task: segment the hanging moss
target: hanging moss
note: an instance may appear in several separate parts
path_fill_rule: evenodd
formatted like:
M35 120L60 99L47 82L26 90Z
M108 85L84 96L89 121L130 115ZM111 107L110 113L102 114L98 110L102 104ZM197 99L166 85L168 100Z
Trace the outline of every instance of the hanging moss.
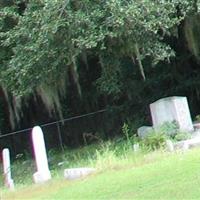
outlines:
M15 120L15 113L12 106L12 102L11 102L7 91L6 88L2 87L3 93L4 91L4 96L5 96L8 107L9 114L9 118L10 124L12 129L14 129L16 125Z
M200 60L200 16L199 14L197 15L191 16L186 19L185 21L185 25L184 29L185 33L185 36L187 43L189 49L199 62Z
M73 62L71 66L70 65L70 69L72 76L73 80L76 86L79 96L82 97L81 84L80 86L79 79L79 74L77 69L78 69L77 63L76 59L73 59Z
M22 108L23 104L22 98L18 97L20 98L14 97L13 100L13 109L15 116L16 122L18 125L20 121L23 116Z
M32 95L36 104L38 103L38 96L40 97L44 105L50 116L54 116L57 112L59 116L62 120L63 117L61 105L61 99L63 99L66 95L67 74L68 73L63 73L63 75L59 80L55 81L55 85L49 84L42 84L36 88L35 92ZM20 122L24 115L22 107L23 108L24 106L28 107L30 98L28 97L17 97L13 96L9 93L5 87L2 87L3 92L7 103L9 114L9 120L12 131L13 130L20 125Z
M57 111L59 116L62 120L63 117L61 105L61 99L65 97L66 96L66 92L67 76L65 72L62 77L54 83L56 84L54 85L43 84L38 87L37 86L36 92L43 102L50 116L54 115Z
M137 60L139 67L140 72L144 81L146 80L146 77L144 72L144 68L142 64L140 52L138 46L137 42L135 45L135 52L137 59ZM132 60L135 60L133 58L132 56Z
M11 128L14 129L16 128L20 121L23 116L22 107L23 103L22 105L22 98L13 97L11 94L9 94L5 87L2 87L3 93L4 91L4 96L5 96L8 107L9 115L9 119Z

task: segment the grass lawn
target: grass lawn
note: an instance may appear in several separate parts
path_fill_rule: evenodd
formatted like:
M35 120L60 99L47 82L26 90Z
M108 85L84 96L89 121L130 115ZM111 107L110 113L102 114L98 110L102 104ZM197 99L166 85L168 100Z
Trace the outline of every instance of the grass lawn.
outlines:
M30 185L12 192L3 191L1 195L1 200L13 199L48 199L61 199L65 200L70 199L154 199L152 200L161 199L200 199L200 149L194 149L185 153L181 152L171 154L163 152L156 152L141 156L141 161L129 163L121 161L122 162L112 166L112 168L99 171L95 174L83 179L74 181L69 181L59 178L53 180L43 185Z

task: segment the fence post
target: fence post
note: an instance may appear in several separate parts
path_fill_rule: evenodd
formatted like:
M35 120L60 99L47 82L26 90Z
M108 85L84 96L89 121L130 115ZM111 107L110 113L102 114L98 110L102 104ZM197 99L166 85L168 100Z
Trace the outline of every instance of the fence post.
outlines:
M64 148L62 138L61 131L60 127L59 122L56 122L58 133L59 140L60 146L62 151L64 152Z

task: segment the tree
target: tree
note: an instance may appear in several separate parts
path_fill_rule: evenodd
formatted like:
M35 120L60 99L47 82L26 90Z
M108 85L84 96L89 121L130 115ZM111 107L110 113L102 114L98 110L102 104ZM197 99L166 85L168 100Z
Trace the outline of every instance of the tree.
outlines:
M178 26L189 15L194 14L198 11L199 1L185 0L184 1L178 0L111 0L107 1L93 0L87 0L83 1L75 0L53 0L51 1L41 0L26 1L25 11L19 13L19 4L25 1L17 1L11 5L5 6L1 10L1 24L5 24L5 20L9 19L13 22L11 27L7 29L2 25L0 29L0 34L1 46L5 51L6 56L1 53L2 57L0 79L2 85L16 96L22 97L31 94L38 94L42 98L49 110L59 110L61 116L60 98L66 94L66 86L69 82L68 72L70 71L77 88L77 92L81 96L81 85L79 79L81 69L79 63L84 62L87 67L88 57L96 57L101 65L102 71L102 75L97 82L99 87L104 93L113 94L119 93L123 87L120 81L120 77L122 73L122 67L121 62L127 59L132 61L134 66L138 66L140 70L142 77L145 81L145 67L143 63L147 60L154 65L161 61L168 60L176 54L165 39L171 35L176 35ZM9 53L5 50L9 48Z

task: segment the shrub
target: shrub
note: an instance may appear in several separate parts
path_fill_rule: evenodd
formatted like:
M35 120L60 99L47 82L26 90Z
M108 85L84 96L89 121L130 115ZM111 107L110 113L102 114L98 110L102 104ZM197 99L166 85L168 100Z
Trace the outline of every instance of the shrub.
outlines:
M161 125L158 129L158 130L160 133L165 135L170 138L174 138L178 133L179 131L179 127L176 121L172 121L174 122L166 122Z
M124 123L122 127L122 132L126 138L127 142L130 142L130 128L128 124L126 123Z
M157 132L153 131L153 132L143 139L142 144L142 145L149 150L154 150L158 149L163 148L165 147L166 139L167 139L166 135L160 132Z
M189 139L191 138L191 134L190 134L186 132L181 132L177 133L177 135L173 138L177 141L179 141Z
M200 122L200 115L197 115L195 118L196 121L199 122Z
M137 141L137 140L136 136L135 136L133 131L131 127L132 126L127 123L124 123L122 127L122 132L125 137L127 144L127 146L132 146L133 143Z

